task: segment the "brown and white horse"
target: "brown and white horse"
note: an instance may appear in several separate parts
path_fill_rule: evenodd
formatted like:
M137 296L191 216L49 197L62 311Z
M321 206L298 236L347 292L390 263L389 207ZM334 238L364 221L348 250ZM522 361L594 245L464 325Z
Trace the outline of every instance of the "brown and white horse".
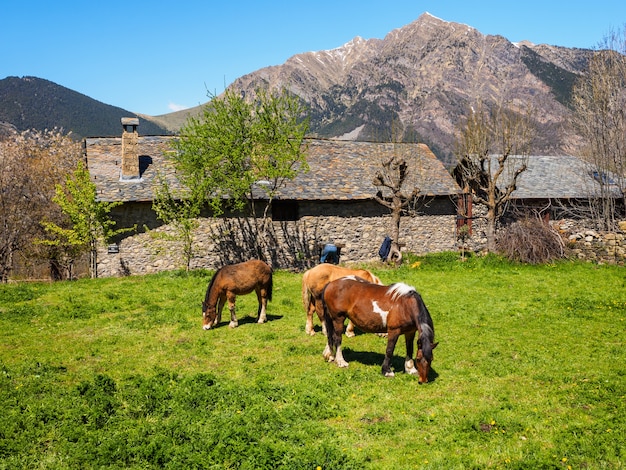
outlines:
M382 374L390 378L394 375L390 365L396 343L400 335L404 334L406 342L405 373L419 375L419 383L427 383L434 350L438 343L434 343L434 326L430 315L420 295L413 287L400 283L384 286L368 283L347 277L330 282L325 288L322 296L327 332L327 345L323 353L324 358L330 362L334 360L339 367L347 367L349 363L344 360L341 347L343 329L346 318L350 319L354 325L365 332L389 334L382 369ZM415 333L418 332L418 350L414 362L413 357Z
M382 284L379 278L367 270L361 269L351 269L326 263L322 263L306 271L303 276L302 281L302 295L304 307L307 315L305 330L306 334L311 335L315 334L313 323L313 315L315 311L322 324L322 332L326 336L326 328L321 300L322 292L325 286L330 282L339 278L349 276L354 276L359 277L369 282L377 284ZM346 336L354 336L353 326L350 322L346 331Z
M264 323L266 319L266 313L267 301L272 299L273 276L271 267L261 260L251 260L241 263L222 267L213 276L208 286L202 306L203 322L203 329L207 330L218 325L221 320L222 311L226 301L228 301L231 318L229 325L232 328L238 327L238 323L235 313L235 301L237 295L244 295L256 291L259 305L257 314L259 323Z

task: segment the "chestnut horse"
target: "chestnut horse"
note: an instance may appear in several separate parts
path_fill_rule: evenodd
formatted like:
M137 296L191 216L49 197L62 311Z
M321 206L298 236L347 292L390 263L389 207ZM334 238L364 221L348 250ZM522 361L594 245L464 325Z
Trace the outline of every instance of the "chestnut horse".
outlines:
M237 327L238 323L235 313L235 304L236 296L248 294L252 291L256 292L259 305L257 314L259 323L264 323L266 319L266 311L267 301L271 300L273 279L271 267L261 260L251 260L245 262L225 266L216 271L208 286L202 307L203 321L203 329L207 330L220 323L224 304L228 301L231 318L229 326L233 328Z
M313 327L313 313L316 311L322 325L322 332L326 336L326 326L324 322L323 310L321 302L322 291L328 283L339 278L349 276L356 276L361 278L368 282L378 284L382 284L379 278L367 270L361 269L351 269L327 263L322 263L306 271L303 276L302 281L302 295L304 307L307 315L305 330L306 334L311 335L315 334ZM350 322L346 331L346 336L354 336L353 326Z
M327 331L327 345L323 353L324 358L330 362L334 360L340 368L349 366L343 357L341 349L342 336L345 319L350 319L357 327L365 332L379 333L388 332L388 338L385 356L382 366L382 373L387 377L394 377L390 365L392 357L398 338L404 333L406 344L405 372L414 375L419 375L419 383L427 383L434 350L438 343L434 343L434 326L429 313L420 295L414 288L403 283L397 283L386 287L349 278L342 278L329 283L324 290L322 297ZM418 342L418 351L414 362L413 357L415 333L419 331Z

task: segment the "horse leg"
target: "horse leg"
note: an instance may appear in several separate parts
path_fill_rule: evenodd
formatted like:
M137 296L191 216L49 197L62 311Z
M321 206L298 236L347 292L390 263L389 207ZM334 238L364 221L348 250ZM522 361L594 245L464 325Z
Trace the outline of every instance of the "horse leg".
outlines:
M328 340L322 355L327 362L332 362L336 359L335 358L330 342L332 341Z
M235 328L238 326L238 322L236 317L235 314L235 301L236 297L234 294L228 293L227 296L228 303L230 312L231 318L229 325L230 328Z
M406 348L405 369L405 373L413 375L417 375L418 371L415 366L413 358L414 344L415 332L411 333L405 333Z
M325 318L323 325L325 325L326 321L329 323L328 329L330 329L331 333L327 335L327 343L325 348L323 352L323 356L326 361L331 362L335 361L336 348L336 344L334 340L334 328L332 322L329 318Z
M347 338L348 337L354 337L355 335L354 330L354 326L353 324L349 319L345 334Z
M257 293L257 298L259 303L258 314L258 323L263 323L267 321L266 312L267 298L265 289L259 289L255 292Z
M388 331L388 341L386 349L385 357L382 366L382 374L386 377L394 377L394 372L392 371L390 366L393 355L397 341L400 335L400 330L395 330L393 331Z
M330 331L328 333L329 342L332 339L336 352L335 356L335 360L336 364L340 367L348 367L349 363L344 359L341 348L343 331L344 327L345 317L336 318L332 323L333 327L332 335Z
M226 298L222 296L218 299L217 312L213 325L213 326L217 326L221 321L223 308L226 302Z
M305 330L306 334L311 336L315 335L313 324L313 315L316 310L315 303L309 299L308 302L306 316L307 314ZM322 324L323 326L323 321Z
M340 358L338 364L341 367L346 367L347 363L343 358L341 351L341 342L343 330L343 322L345 321L345 317L340 317L333 320L327 311L325 311L324 322L326 326L327 336L327 344L323 352L323 357L329 362L336 361L338 353Z
M322 329L322 333L324 336L328 336L323 303L322 298L314 299L314 308L321 323ZM312 334L314 334L314 330L313 332ZM311 312L311 318L312 314ZM312 322L312 317L311 321Z

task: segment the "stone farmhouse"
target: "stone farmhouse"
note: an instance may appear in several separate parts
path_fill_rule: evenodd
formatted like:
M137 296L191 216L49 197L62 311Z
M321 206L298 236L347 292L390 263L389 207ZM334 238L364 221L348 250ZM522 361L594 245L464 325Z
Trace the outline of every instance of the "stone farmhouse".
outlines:
M613 175L604 175L602 185L596 168L579 158L572 156L527 156L511 155L508 159L504 170L498 181L499 188L503 190L511 182L511 174L525 162L527 169L518 176L516 188L513 192L505 214L511 219L530 213L552 221L569 217L581 218L588 214L590 205L603 196L613 198L619 202L623 197L617 183L620 179ZM468 205L467 213L471 218L473 211L470 200L466 197L459 201L460 206ZM451 171L458 184L462 185L458 166ZM493 155L491 164L494 171L498 166L497 157Z
M472 248L479 249L484 241L480 207L458 210L469 202L452 176L425 144L381 143L315 139L306 139L308 170L281 188L271 207L271 251L265 255L275 268L305 269L319 262L320 250L325 243L333 243L341 248L341 263L376 261L379 247L390 230L391 212L373 199L378 189L373 183L375 174L382 170L382 162L394 156L403 156L409 165L409 176L402 191L407 194L418 188L413 214L402 218L399 241L404 251L420 254L458 249L458 226L469 222L472 226ZM161 224L152 208L154 189L163 176L172 188L180 189L174 169L168 160L174 136L138 136L139 119L126 117L122 121L123 131L120 137L86 138L83 143L86 161L99 200L122 202L111 213L119 228L136 226L138 230L120 237L99 251L98 276L150 273L184 267L182 248L171 227ZM520 177L510 208L535 211L551 219L570 216L563 208L597 196L599 185L596 176L585 163L574 157L533 156L528 158L528 168ZM250 220L240 214L213 217L206 213L194 234L194 256L189 267L212 269L254 257L254 253L245 250L245 234L250 232ZM522 157L511 157L512 164ZM264 197L260 190L255 197Z
M613 175L604 175L605 181L601 184L601 177L593 166L574 156L526 156L528 167L520 176L515 190L512 194L512 202L518 209L529 208L546 213L552 219L557 219L567 215L576 209L588 205L590 201L597 199L604 195L619 200L622 196L617 183L618 178ZM504 173L503 183L508 183L508 175L512 169L518 166L524 157L512 156L508 159L509 167Z
M341 262L349 263L377 259L380 245L390 229L390 211L373 199L378 189L373 184L374 175L382 169L382 161L394 156L401 156L407 160L410 171L404 191L409 195L415 187L419 189L414 216L402 218L400 241L406 251L420 253L456 249L456 199L460 190L446 169L426 145L359 142L334 140L306 139L308 170L285 184L272 204L271 213L274 248L267 256L275 267L301 269L319 262L320 246L332 242L341 248ZM172 228L162 225L152 208L154 189L160 177L165 177L172 188L179 188L174 170L168 161L173 136L138 136L138 118L122 119L123 131L120 137L88 138L84 140L84 150L88 169L97 189L97 199L104 201L122 201L110 214L119 228L137 225L137 232L119 238L99 252L98 276L147 273L182 267L180 243L172 238ZM194 256L191 267L212 269L248 258L251 254L239 249L243 243L242 236L249 224L244 217L229 216L216 218L208 216L202 220L194 236Z

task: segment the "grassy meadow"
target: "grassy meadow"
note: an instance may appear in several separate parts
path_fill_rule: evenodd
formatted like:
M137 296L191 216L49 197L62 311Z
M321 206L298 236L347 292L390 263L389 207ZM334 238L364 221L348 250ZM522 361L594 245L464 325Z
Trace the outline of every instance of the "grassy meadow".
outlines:
M0 469L176 468L195 469L465 469L472 468L617 469L626 467L626 268L570 262L539 266L515 265L492 256L460 262L454 253L409 259L400 269L369 266L385 283L402 281L417 287L430 311L438 340L430 383L419 386L417 378L403 373L404 341L399 340L394 357L395 379L380 375L386 339L364 333L343 340L344 355L350 366L343 370L321 358L325 340L316 318L317 335L304 335L305 317L301 297L301 273L276 271L267 324L255 324L256 296L237 297L239 328L230 330L226 310L219 328L202 331L200 305L212 272L170 272L157 275L50 283L25 283L0 285Z

